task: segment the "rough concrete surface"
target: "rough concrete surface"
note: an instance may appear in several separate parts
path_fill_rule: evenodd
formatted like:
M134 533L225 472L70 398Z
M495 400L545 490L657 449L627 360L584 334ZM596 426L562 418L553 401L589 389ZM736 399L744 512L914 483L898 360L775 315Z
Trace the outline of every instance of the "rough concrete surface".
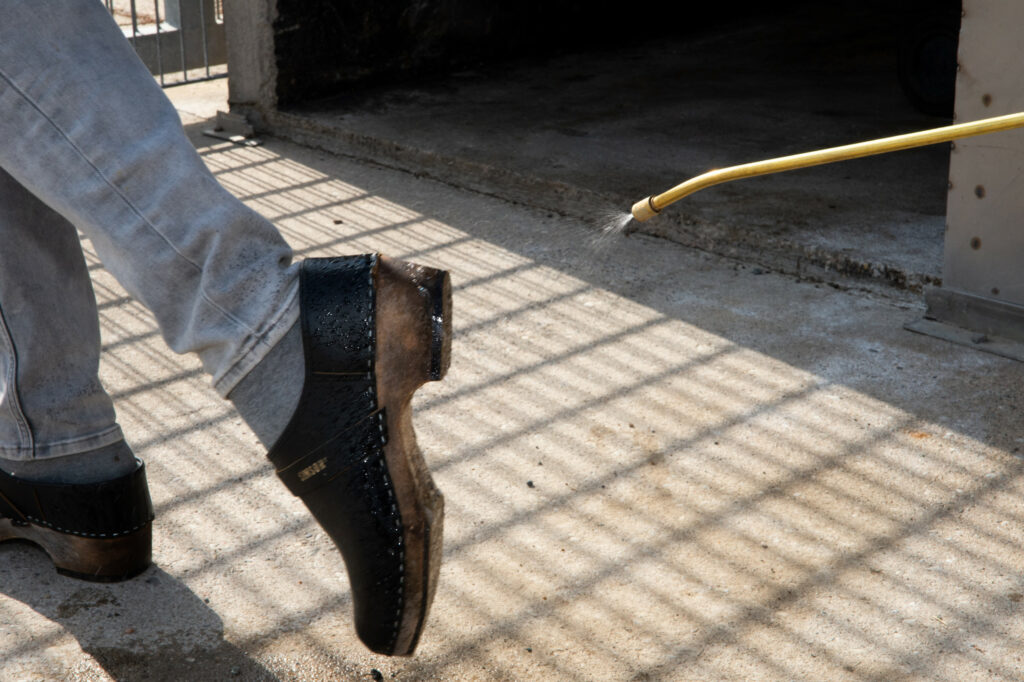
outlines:
M599 51L496 64L377 90L354 91L268 115L274 133L303 143L379 162L586 220L597 206L619 211L707 170L945 125L949 121L916 112L899 87L896 47L902 28L875 3L787 3L774 18L738 14L730 23L689 30L678 38L637 41ZM638 229L689 245L797 274L826 280L853 276L915 290L940 280L949 148L943 145L726 184L688 197Z
M923 310L916 295L808 283L649 236L602 237L586 223L274 140L252 149L196 135L222 80L192 99L172 90L205 161L226 187L277 224L300 256L380 251L451 270L455 291L455 354L448 380L423 388L415 403L419 439L447 502L445 560L431 618L415 658L391 660L366 653L353 634L347 581L337 553L300 504L278 483L251 433L202 376L197 362L168 352L147 311L125 294L86 246L101 310L105 354L101 371L132 445L147 463L156 510L154 567L126 584L94 585L57 576L41 551L26 545L0 545L0 680L337 680L471 680L596 679L623 680L1020 680L1024 597L1023 364L901 330Z

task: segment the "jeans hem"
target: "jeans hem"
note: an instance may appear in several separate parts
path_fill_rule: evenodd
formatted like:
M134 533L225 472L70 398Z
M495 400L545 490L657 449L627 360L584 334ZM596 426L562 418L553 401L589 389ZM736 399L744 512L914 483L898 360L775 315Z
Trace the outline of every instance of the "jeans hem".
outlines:
M119 425L115 425L101 432L81 437L46 443L35 442L34 447L10 446L0 445L0 459L5 459L13 461L26 461L48 459L80 454L101 448L115 443L125 439Z
M270 323L266 332L259 336L250 337L243 345L239 353L239 359L232 363L225 372L218 377L213 378L213 387L222 398L227 398L232 390L241 382L285 335L299 319L298 284L296 280L292 293L288 296L288 302Z

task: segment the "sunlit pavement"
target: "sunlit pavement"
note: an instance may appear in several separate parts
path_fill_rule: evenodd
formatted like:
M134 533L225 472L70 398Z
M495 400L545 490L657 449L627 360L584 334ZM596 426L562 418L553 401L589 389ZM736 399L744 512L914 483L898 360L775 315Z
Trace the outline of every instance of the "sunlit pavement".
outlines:
M774 274L646 236L599 238L594 226L269 139L263 147L241 147L195 135L203 157L224 186L276 223L301 257L378 251L450 270L455 288L455 355L449 377L417 394L416 424L422 446L446 500L445 561L431 617L415 658L391 660L366 653L353 634L345 569L328 539L273 475L255 438L201 376L197 362L168 352L148 312L125 294L86 246L101 310L105 353L102 375L133 448L146 461L157 513L154 568L124 585L95 585L58 577L40 550L19 545L0 546L0 679L370 679L374 668L386 679L830 679L1019 679L1023 676L1022 490L1024 365L907 332L901 326L924 311L915 294L837 289Z

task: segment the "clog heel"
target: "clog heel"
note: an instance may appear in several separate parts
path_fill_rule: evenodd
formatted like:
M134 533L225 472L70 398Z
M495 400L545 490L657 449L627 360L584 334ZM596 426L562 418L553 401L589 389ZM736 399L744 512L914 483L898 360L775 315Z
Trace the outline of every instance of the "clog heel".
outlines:
M21 540L36 544L47 553L59 573L80 579L97 582L115 582L131 578L145 570L151 563L153 509L142 461L133 472L112 480L85 484L54 484L29 481L0 471L0 541Z

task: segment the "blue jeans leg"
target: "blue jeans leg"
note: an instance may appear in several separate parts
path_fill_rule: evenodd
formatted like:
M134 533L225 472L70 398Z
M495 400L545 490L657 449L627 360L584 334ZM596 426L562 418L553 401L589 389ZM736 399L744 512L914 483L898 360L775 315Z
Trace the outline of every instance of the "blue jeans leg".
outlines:
M154 313L165 341L176 353L196 352L221 395L227 395L284 335L297 319L297 269L288 246L270 223L240 203L217 183L185 136L175 111L98 0L3 0L0 11L0 169L88 237L106 267L130 293ZM0 355L18 353L18 362L43 365L61 361L63 349L18 346L15 350L0 348ZM40 431L33 436L37 454L58 440ZM0 233L1 249L22 250L19 241ZM0 294L0 307L10 322L10 304ZM39 271L31 284L37 285L52 274ZM18 315L39 316L45 312L25 309Z
M0 170L0 252L0 416L0 458L12 460L56 457L98 448L121 440L111 401L98 380L100 337L95 299L76 229L66 220L36 198L8 174Z

